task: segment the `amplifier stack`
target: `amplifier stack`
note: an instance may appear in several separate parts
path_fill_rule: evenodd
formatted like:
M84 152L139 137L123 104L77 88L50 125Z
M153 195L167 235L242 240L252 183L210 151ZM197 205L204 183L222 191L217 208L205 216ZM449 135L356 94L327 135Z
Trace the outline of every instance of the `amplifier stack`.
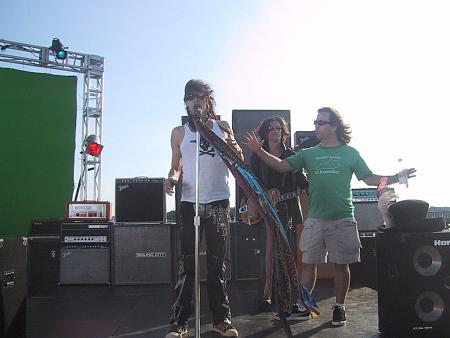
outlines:
M351 278L352 282L375 289L377 289L377 280L376 240L376 233L379 226L383 225L384 220L378 208L378 201L376 193L376 188L359 188L357 189L352 189L352 200L354 207L354 213L359 232L359 236L361 243L361 262L350 265L352 277Z
M111 231L111 224L107 222L100 223L92 222L61 223L61 244L60 269L59 280L60 284L110 284L110 253Z

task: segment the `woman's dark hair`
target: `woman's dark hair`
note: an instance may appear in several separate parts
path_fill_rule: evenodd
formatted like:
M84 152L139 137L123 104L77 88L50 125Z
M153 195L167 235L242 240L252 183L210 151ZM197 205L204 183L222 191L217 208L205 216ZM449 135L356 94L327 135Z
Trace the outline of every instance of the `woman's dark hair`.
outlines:
M349 124L345 124L341 115L336 109L328 107L324 107L319 109L318 110L319 113L329 113L330 117L330 121L331 125L333 125L337 127L336 132L337 137L340 142L348 144L350 142L351 138L351 129Z
M263 146L264 148L268 147L268 136L269 132L270 124L275 121L279 123L282 129L282 143L284 144L286 140L290 135L289 127L287 123L283 118L276 116L275 117L271 117L264 120L256 130L256 131L259 136L264 142Z

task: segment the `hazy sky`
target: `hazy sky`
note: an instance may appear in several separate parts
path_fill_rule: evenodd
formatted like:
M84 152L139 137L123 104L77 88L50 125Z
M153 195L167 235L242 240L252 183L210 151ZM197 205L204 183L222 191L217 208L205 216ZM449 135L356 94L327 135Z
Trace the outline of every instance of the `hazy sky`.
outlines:
M166 177L170 162L170 133L185 112L182 99L184 85L190 78L200 78L210 83L216 92L217 112L231 123L232 109L287 109L291 111L292 132L312 129L318 107L330 106L339 110L353 129L352 145L358 149L374 172L378 174L392 174L398 171L397 159L402 158L406 166L417 167L418 174L402 197L423 199L435 206L450 206L449 157L448 152L449 141L450 49L449 1L383 0L374 1L354 0L290 0L195 0L61 1L0 0L0 38L48 47L56 36L72 51L105 56L102 177L102 199L114 202L114 178L142 176ZM74 183L78 182L81 140L77 139ZM81 130L82 87L79 86L78 126ZM23 70L51 72L45 69L13 66ZM365 187L364 183L355 181L354 187ZM174 200L168 198L169 210ZM3 62L0 67L12 66Z

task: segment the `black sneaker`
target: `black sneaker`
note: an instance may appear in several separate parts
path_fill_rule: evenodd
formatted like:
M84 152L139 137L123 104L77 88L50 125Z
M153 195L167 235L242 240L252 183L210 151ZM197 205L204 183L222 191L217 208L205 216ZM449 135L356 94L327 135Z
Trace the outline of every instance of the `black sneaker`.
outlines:
M284 312L284 315L287 321L300 321L309 320L310 318L310 311L304 309L302 312L299 308L297 304L295 304L292 309L292 313L288 312ZM276 320L280 320L280 317L278 313L273 313L275 321Z
M335 326L341 326L345 324L346 323L346 319L345 308L342 306L338 305L334 305L332 308L333 310L333 314L332 325Z
M286 320L290 320L291 315L292 314L288 312L284 312L284 317L285 315ZM276 320L280 320L280 318L279 313L273 312L274 319Z
M259 310L262 312L270 312L272 307L271 300L269 299L265 299L263 300L262 300L259 306Z
M165 337L166 338L181 338L188 333L188 329L187 325L172 325Z
M224 337L238 337L239 334L237 329L232 325L229 323L220 323L222 324L217 324L213 326L213 331L217 332L223 336Z
M290 320L309 320L310 318L311 311L306 309L305 307L298 304L294 304L292 310L290 317L289 316Z

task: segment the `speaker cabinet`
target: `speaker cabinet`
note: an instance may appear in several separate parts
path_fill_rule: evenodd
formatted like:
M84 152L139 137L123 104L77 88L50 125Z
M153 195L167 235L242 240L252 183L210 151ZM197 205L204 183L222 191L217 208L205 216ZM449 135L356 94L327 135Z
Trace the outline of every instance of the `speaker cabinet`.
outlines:
M29 235L32 237L37 236L59 236L61 232L61 224L65 221L61 219L32 219Z
M378 302L379 330L383 333L400 333L409 336L416 334L422 335L428 334L434 337L450 337L450 231L446 231L431 233L394 233L390 232L378 233L376 242L377 254L378 282Z
M113 278L114 284L121 285L133 285L146 284L171 283L171 262L172 258L171 241L171 224L134 224L132 225L116 225L113 229L114 236L113 255Z
M20 338L25 337L26 317L26 259L27 243L25 239L21 238L0 238L0 331L0 337L11 338Z
M164 178L117 178L115 182L115 218L116 222L156 223L164 223L166 220L166 197L164 189Z
M234 249L234 278L237 280L256 280L265 276L261 276L265 262L265 243L266 241L264 223L259 223L256 225L248 225L243 222L237 222L232 224L233 228Z
M28 237L28 279L28 296L31 297L41 293L51 291L57 288L59 281L60 250L61 248L60 236L49 236L45 237Z
M370 231L359 231L359 236L361 243L361 247L360 251L361 261L350 265L352 286L362 286L369 287L376 290L377 288L377 268L376 239L376 232Z
M87 244L85 245L65 245L61 248L60 265L60 277L59 281L61 285L68 284L110 284L110 249L109 245L97 244L93 245Z
M242 148L246 166L250 168L250 160L252 153L243 143L246 132L255 130L260 124L264 120L268 118L277 116L283 118L288 124L290 131L290 110L232 110L232 128L237 142L240 146ZM236 183L236 204L238 206L243 196L243 192L240 187ZM291 140L289 137L286 141L286 144L289 148L291 144ZM238 211L235 216L237 221L241 220Z

